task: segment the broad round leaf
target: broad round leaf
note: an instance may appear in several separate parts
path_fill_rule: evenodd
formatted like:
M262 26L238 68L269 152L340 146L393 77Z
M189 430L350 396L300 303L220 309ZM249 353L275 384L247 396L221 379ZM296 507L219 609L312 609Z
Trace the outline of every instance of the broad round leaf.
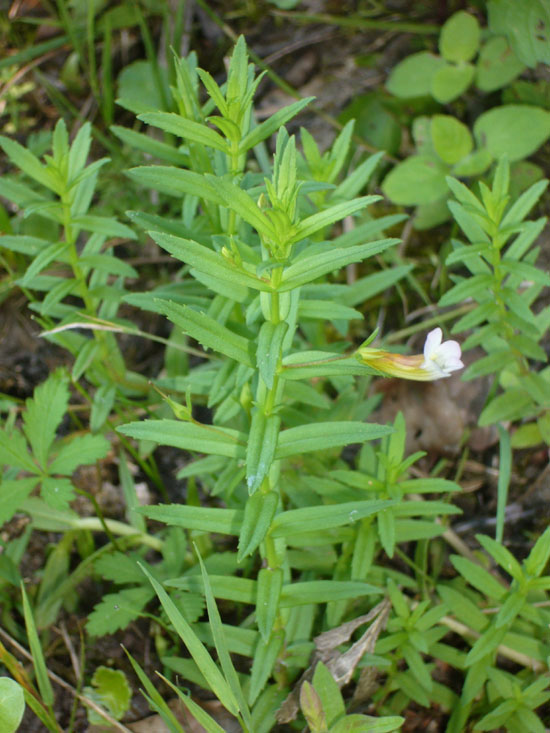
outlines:
M118 89L119 97L117 103L136 114L151 110L164 110L164 104L162 94L154 69L149 61L141 60L124 67L118 78ZM161 81L165 89L165 96L169 99L167 73L161 66L159 72L161 76Z
M471 153L459 161L453 168L452 172L454 176L461 177L479 175L487 170L491 164L493 160L492 156L487 149L483 148Z
M489 25L492 33L507 35L509 41L519 59L528 66L534 68L539 62L550 64L550 7L547 0L524 0L520 2L516 0L492 0L488 3L489 19Z
M0 720L2 724L2 733L14 733L18 728L23 716L25 707L24 693L22 687L15 681L8 677L0 677Z
M436 201L441 198L446 189L446 175L450 170L435 158L423 155L412 156L395 167L386 177L382 185L382 189L385 195L395 203L403 205L413 205L426 204Z
M430 131L435 151L440 158L446 163L453 165L466 156L473 150L473 140L469 129L462 123L454 117L447 115L435 115L431 121Z
M502 155L507 155L510 161L518 160L527 157L537 150L550 136L550 113L537 107L526 105L505 105L490 110L479 117L476 121L474 127L474 134L479 146L487 148L493 157L497 158Z
M448 197L446 197L428 204L424 204L417 207L414 214L413 225L415 230L420 231L429 229L438 226L451 218L451 213L447 205Z
M398 97L403 98L412 98L430 95L432 78L436 72L445 62L440 58L428 52L420 52L411 55L395 66L386 84L388 91Z
M544 178L544 172L541 167L529 161L523 160L512 164L510 171L510 192L514 199L536 182Z
M471 60L476 54L479 48L480 30L477 19L472 15L464 11L459 11L451 16L442 27L439 42L439 47L441 54L447 61L458 62L465 62Z
M505 86L522 73L525 68L524 64L520 61L504 37L498 36L490 39L483 47L477 62L477 69L476 82L479 89L483 91L490 92Z
M342 123L355 118L355 133L363 138L378 150L384 150L393 154L398 151L401 141L401 127L391 112L387 110L376 94L371 93L354 98L339 118Z
M437 70L433 77L430 90L433 97L443 105L457 98L467 90L473 80L475 73L475 68L470 64L465 64L458 66L447 64Z

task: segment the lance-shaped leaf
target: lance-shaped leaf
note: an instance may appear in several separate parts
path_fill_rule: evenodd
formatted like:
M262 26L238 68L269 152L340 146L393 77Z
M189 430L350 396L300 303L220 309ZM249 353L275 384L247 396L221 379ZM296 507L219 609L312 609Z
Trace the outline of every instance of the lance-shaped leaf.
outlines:
M141 514L155 521L159 521L171 526L179 526L191 530L219 533L238 536L243 518L243 512L239 510L204 507L197 507L179 504L170 504L145 507L141 507L136 510Z
M335 447L377 439L389 434L393 431L392 427L353 421L333 421L329 422L319 422L287 429L280 433L276 457L283 458L312 451L329 449Z
M231 286L239 285L265 291L272 291L269 283L244 270L237 267L218 253L192 240L186 239L168 234L157 232L149 232L150 236L164 249L202 273L219 279Z
M316 581L291 583L283 586L280 601L282 608L344 600L360 597L366 595L381 594L383 590L365 582L353 581L320 580Z
M273 491L264 493L257 491L246 502L241 530L239 537L238 563L247 556L251 554L259 545L266 535L275 514L279 501L279 497L277 493Z
M259 488L269 471L275 455L280 426L280 417L276 415L267 415L259 408L255 408L252 418L247 447L247 456L246 461L248 490L251 495Z
M396 501L368 500L367 501L349 502L333 505L327 505L290 510L280 514L273 520L269 534L272 538L283 537L288 537L306 532L315 532L349 524L353 524L366 517L377 513L391 506L395 506Z
M314 214L308 217L296 225L291 242L297 242L310 236L333 223L353 214L365 208L369 205L381 199L381 196L365 196L350 201L346 201L335 205Z
M220 664L222 668L225 679L228 683L235 700L237 701L238 707L248 728L250 729L250 712L244 697L238 677L230 656L228 645L221 619L214 597L204 563L199 554L199 559L204 588L205 597L207 605L210 629ZM221 698L220 701L229 709L228 702L231 704L231 701L227 701Z
M173 164L188 165L189 161L189 156L181 152L175 147L155 139L146 134L130 129L116 125L112 125L110 129L121 141L131 147L142 151L152 156Z
M258 574L256 608L256 619L260 633L265 643L267 643L270 637L274 627L276 617L279 610L279 605L283 583L283 573L282 569L262 568Z
M161 445L168 445L187 450L233 458L244 458L246 435L228 428L212 427L169 419L162 420L148 420L129 423L118 427L118 431L135 439L152 441Z
M39 273L53 261L61 258L68 246L66 241L52 243L42 250L34 259L27 269L24 275L18 283L22 286L28 286Z
M355 262L359 262L377 254L398 243L400 240L393 238L369 242L365 244L347 248L333 248L328 244L321 249L316 245L312 247L312 254L308 256L308 250L296 261L284 270L279 291L290 290L313 281L322 276Z
M283 341L288 329L288 325L285 320L275 324L270 321L265 321L260 330L256 355L257 364L261 376L266 386L270 389L273 387L273 379L278 366Z
M239 705L230 687L206 649L160 583L154 579L144 566L140 566L151 583L170 621L197 664L213 692L227 709L235 715L239 712Z
M132 229L113 218L94 215L84 215L75 216L72 220L75 225L87 231L90 231L110 237L116 237L132 239L136 239L136 236Z
M182 117L178 113L162 112L149 112L138 115L138 119L146 123L183 138L197 143L217 149L225 153L229 153L229 148L227 143L222 136L204 124Z
M211 348L249 367L255 367L255 360L251 353L252 346L249 340L235 333L212 318L189 307L168 301L159 300L159 311L165 315L176 325L206 348Z
M209 181L201 174L188 170L167 166L144 166L131 169L125 173L132 179L150 188L178 196L185 194L197 196L216 204L223 205L224 200Z
M222 200L224 205L232 210L236 213L245 221L255 228L258 233L271 239L275 238L276 234L272 224L271 223L248 193L238 186L228 181L210 175L206 178L219 195Z
M254 656L252 667L248 700L250 706L254 703L262 690L263 690L277 660L284 641L284 634L282 630L274 633L266 644L259 636Z
M254 128L244 137L239 146L239 153L245 152L267 138L278 130L289 120L297 114L315 98L313 97L308 97L293 103L285 108L279 110L259 125Z
M24 173L49 189L59 194L62 192L63 184L59 177L40 162L37 157L26 148L15 141L0 135L0 145L4 150L10 161L19 167Z

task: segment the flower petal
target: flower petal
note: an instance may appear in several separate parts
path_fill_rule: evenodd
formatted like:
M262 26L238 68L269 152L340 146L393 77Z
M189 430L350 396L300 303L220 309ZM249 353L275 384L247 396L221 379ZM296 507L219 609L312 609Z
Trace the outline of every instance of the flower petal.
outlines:
M435 329L428 333L424 347L424 355L425 359L432 358L433 353L438 350L441 344L442 338L442 331L439 327Z

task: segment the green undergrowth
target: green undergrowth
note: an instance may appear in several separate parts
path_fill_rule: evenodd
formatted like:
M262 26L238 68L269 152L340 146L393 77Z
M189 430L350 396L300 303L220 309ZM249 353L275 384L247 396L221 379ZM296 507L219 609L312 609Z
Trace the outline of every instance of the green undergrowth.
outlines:
M243 36L236 41L223 79L200 67L195 52L158 64L145 6L90 9L61 4L57 24L73 45L62 74L81 69L88 77L101 120L68 126L62 117L44 138L18 142L6 127L0 141L9 169L0 184L4 210L0 248L5 305L16 294L39 328L42 341L64 360L25 400L2 394L0 518L6 529L0 540L0 717L16 732L26 708L50 731L78 730L77 706L85 705L89 723L131 721L131 696L141 691L172 732L184 731L167 702L175 696L207 732L223 731L228 720L244 731L309 730L313 733L401 730L413 708L450 733L487 730L544 731L548 724L549 676L550 528L531 535L518 558L505 544L506 509L517 449L537 449L550 443L547 341L550 311L545 299L550 276L537 262L545 218L535 214L548 186L540 166L518 184L518 169L550 137L549 111L527 94L526 69L548 62L543 45L527 44L510 3L494 1L486 18L461 11L446 20L433 47L411 54L394 67L383 90L356 111L374 119L366 143L381 149L368 155L356 143L362 124L347 119L326 150L295 120L314 100L301 98L260 120L255 102L264 73L257 75ZM373 417L384 396L374 385L383 375L428 381L463 368L459 345L442 337L445 322L470 358L462 380L487 380L488 390L477 423L498 435L495 537L478 533L467 545L451 529L461 510L460 468L407 449L408 426L402 408L388 425ZM408 224L404 206L416 206L413 223L421 230L452 220L437 267L444 272L435 317L412 328L427 337L422 355L394 348L405 319L396 312L409 294L427 299L426 276L402 255L399 234ZM82 676L67 681L75 697L66 722L59 719L60 692L51 665L62 621L75 639L80 618ZM119 28L139 26L147 55L118 74L119 120L108 50ZM126 659L100 664L92 650L111 636L127 639L150 633L156 645L153 663L129 642ZM455 100L503 89L502 104L486 104L470 130ZM415 146L394 165L381 144L381 119L398 126L389 154L401 154L398 137L409 126ZM111 513L102 506L102 488L110 482L120 491L117 509ZM29 573L28 557L38 537L45 548L42 566ZM277 11L299 20L297 3L275 3ZM550 25L544 5L530 0L533 17ZM225 717L215 717L201 703L215 697ZM504 97L512 91L525 95L517 105ZM181 20L176 19L172 38L181 40ZM108 157L95 154L106 137ZM103 64L92 52L100 38ZM33 58L30 49L12 64Z

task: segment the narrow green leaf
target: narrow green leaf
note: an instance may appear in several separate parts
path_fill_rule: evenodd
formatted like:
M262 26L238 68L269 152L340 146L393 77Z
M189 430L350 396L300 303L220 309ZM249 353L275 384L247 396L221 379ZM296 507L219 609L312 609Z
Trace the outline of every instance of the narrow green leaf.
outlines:
M510 594L503 604L495 619L495 624L496 628L500 628L505 627L507 631L514 620L522 610L527 603L526 595L520 592L516 592Z
M493 283L493 279L492 275L481 274L470 277L458 283L446 293L445 293L438 303L442 306L452 305L459 302L467 298L474 298L480 294L486 295L487 290Z
M263 540L270 526L276 511L279 501L279 497L277 493L272 490L264 494L258 490L246 502L241 530L239 538L238 562L241 562L246 556L251 554L259 545Z
M23 277L20 281L21 286L25 287L30 284L35 277L46 267L53 261L60 259L63 254L66 250L68 246L67 242L63 241L53 243L44 248L34 259L27 269Z
M276 239L276 234L272 224L262 212L256 202L252 199L251 195L235 184L228 181L210 175L206 178L216 191L222 200L224 205L232 210L236 213L245 221L255 228L258 233L270 239Z
M352 581L317 580L318 581L300 582L283 585L280 604L282 608L293 607L301 605L325 603L341 600L346 600L374 594L381 594L383 590L364 582Z
M174 303L170 301L159 300L158 304L160 312L167 316L173 323L205 347L213 349L249 367L255 367L255 360L252 355L252 346L249 340L233 332L210 317L187 306Z
M175 685L168 679L159 673L156 674L170 687L174 690L178 697L198 724L209 733L224 733L224 729L205 711L205 709L195 702L191 696L185 694Z
M53 312L53 310L57 304L70 294L74 292L79 286L78 282L72 278L60 278L60 280L46 295L41 305L40 310L41 315L48 315Z
M93 398L90 419L90 430L94 433L100 430L105 423L113 407L116 393L115 387L110 384L103 384L97 388Z
M273 387L273 379L279 364L282 346L283 341L288 329L288 324L285 320L275 324L270 321L265 321L261 327L258 339L258 345L256 353L256 359L259 372L266 386L270 389Z
M21 590L23 605L23 611L30 651L32 655L32 661L36 676L38 687L43 701L47 706L52 707L54 700L54 696L48 673L44 655L34 620L32 611L23 583L21 583Z
M307 723L309 730L315 733L323 733L328 730L326 717L320 697L318 693L308 680L304 680L301 685L299 698L301 711Z
M239 152L242 153L254 147L280 129L289 120L296 115L314 99L314 97L308 97L293 103L292 104L277 111L262 123L251 130L242 140L239 146Z
M187 166L189 162L189 156L183 153L175 147L157 140L150 136L127 128L116 125L112 125L110 129L121 141L131 147L142 151L161 160L177 165Z
M511 474L512 453L510 443L510 436L508 432L502 425L498 425L499 441L499 470L497 492L496 536L496 541L502 543L503 537L506 507ZM519 572L519 567L515 570ZM512 568L508 570L511 572Z
M247 446L246 466L247 472L247 484L250 495L254 493L260 486L270 470L276 451L281 419L278 414L266 415L260 407L256 407L253 412Z
M170 526L179 526L191 530L217 533L238 536L243 519L243 514L241 510L192 506L179 504L140 507L137 511L141 514L155 521L162 522Z
M537 577L541 575L547 565L550 554L550 528L547 528L542 535L540 535L525 562L525 569L528 574Z
M365 196L350 201L346 201L335 205L314 214L301 221L295 228L295 232L291 240L293 242L297 242L310 236L333 223L353 214L365 208L369 205L383 198L379 196Z
M235 716L238 712L239 706L231 689L205 647L199 639L159 582L151 575L145 567L141 565L143 572L147 576L157 595L170 621L204 675L213 692L227 709Z
M110 237L116 237L135 240L136 236L132 229L113 218L87 214L84 214L73 217L73 224L83 229Z
M324 321L351 320L357 319L362 320L364 316L361 312L350 307L333 301L327 301L308 299L301 299L298 306L299 319L315 319Z
M79 351L72 368L71 376L74 381L78 381L94 360L100 351L100 345L98 341L92 338L85 340L85 343Z
M272 290L269 283L244 270L239 268L221 255L193 241L159 232L149 232L150 236L162 247L179 259L202 273L215 277L225 282L230 286L240 285L246 287L251 287L257 290L268 292Z
M526 280L546 286L550 286L550 277L547 272L525 262L520 262L515 259L508 259L506 256L500 263L501 269L513 276L519 277Z
M289 537L306 532L314 532L327 530L331 528L355 523L366 517L374 514L396 504L392 501L372 500L349 502L340 504L310 507L290 510L276 516L272 523L269 533L272 538Z
M314 687L320 698L329 728L336 723L337 720L345 715L346 711L344 701L340 689L331 673L322 662L318 662L316 666L312 681Z
M203 123L188 119L174 113L159 111L161 112L148 112L138 115L138 119L148 124L159 128L165 131L191 141L211 147L225 153L229 154L229 148L227 142L216 132Z
M40 162L29 150L15 141L0 135L0 145L4 150L10 161L21 169L26 174L42 185L58 194L62 193L63 185L62 181L43 165Z
M203 426L198 424L182 422L177 420L163 419L165 420L148 420L129 423L118 427L117 430L128 436L138 440L150 440L162 445L170 445L178 448L234 458L245 458L245 436L237 431L227 428Z
M92 126L89 122L85 122L78 131L70 147L68 161L68 178L70 182L74 182L74 180L80 173L85 166L90 151Z
M161 717L171 733L186 733L179 723L163 698L143 670L127 650L123 648L137 676L146 692L142 691L148 702L151 709L156 711Z
M481 632L489 623L489 619L480 609L468 596L452 587L444 585L438 585L437 588L438 593L449 610L457 619L476 631Z
M276 618L279 611L279 606L283 584L283 572L280 568L273 570L269 568L262 568L258 574L257 587L256 612L256 621L261 635L265 643L267 643L273 631Z
M165 166L144 166L131 169L125 173L128 177L149 188L180 197L183 193L193 196L198 196L203 199L219 205L224 205L225 201L205 176L196 172L175 167Z
M466 558L452 555L451 561L457 571L472 585L482 593L497 600L501 600L506 593L506 588L501 584L487 571Z
M478 421L480 426L484 426L504 421L524 418L529 409L532 405L532 399L528 392L520 388L512 388L495 398L485 407L480 416Z
M104 254L92 254L88 255L83 255L79 260L81 267L86 268L92 268L106 274L111 274L123 277L133 278L137 278L138 274L135 269L122 260L112 255Z
M216 605L204 563L202 557L198 554L208 612L210 630L211 630L215 646L225 679L229 686L232 693L232 698L219 698L221 703L230 711L236 703L245 723L249 726L250 722L250 712L244 697L239 680L231 659L218 609Z
M498 628L494 626L486 631L476 642L468 654L466 660L466 665L471 666L480 661L489 654L493 653L502 642L507 628Z
M382 252L400 241L396 239L386 239L346 248L336 248L327 246L320 251L317 245L313 247L314 254L308 256L307 251L296 261L284 270L280 291L290 290L315 280L321 276L339 269L352 263L361 261Z
M213 575L212 573L209 577L214 597L238 603L254 605L257 594L257 585L256 581L246 578L224 575ZM179 588L195 593L204 593L203 581L201 576L192 575L165 580L165 584L170 587Z
M271 636L269 642L265 643L261 637L259 637L254 656L250 680L250 685L248 697L248 703L252 706L264 688L278 658L284 642L284 632L278 631Z
M335 421L331 422L319 422L287 429L280 433L278 446L276 454L276 458L287 458L294 455L299 455L305 452L323 450L355 443L362 443L368 440L374 440L390 434L393 430L391 427L354 421Z

